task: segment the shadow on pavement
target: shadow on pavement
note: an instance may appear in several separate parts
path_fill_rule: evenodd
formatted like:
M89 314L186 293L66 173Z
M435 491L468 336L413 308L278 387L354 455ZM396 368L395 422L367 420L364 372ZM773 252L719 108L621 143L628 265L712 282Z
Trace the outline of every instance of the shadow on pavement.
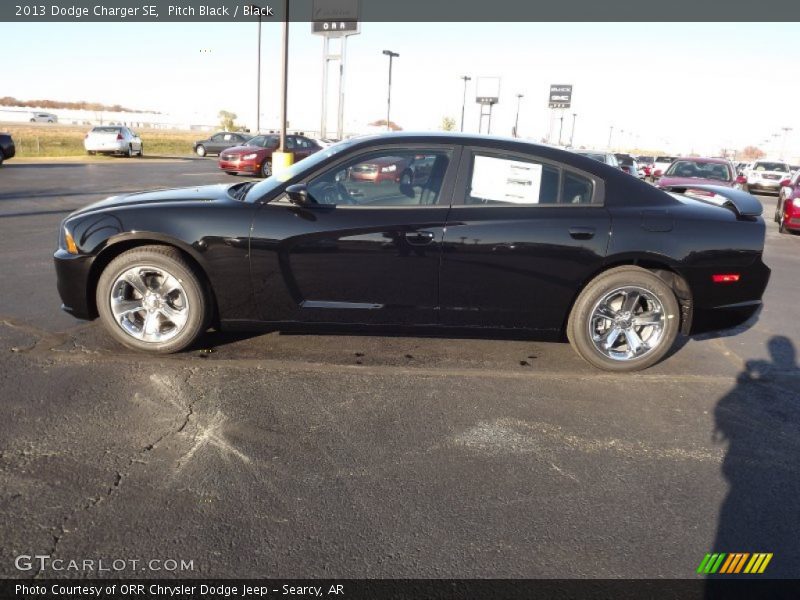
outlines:
M750 553L738 575L711 575L707 590L712 593L719 578L742 577L753 553L773 553L772 558L761 578L798 578L800 574L800 536L797 531L800 519L800 369L797 363L796 350L790 339L784 336L773 336L768 343L770 360L749 360L738 377L736 386L718 402L715 411L715 441L727 441L728 447L722 466L722 472L729 484L728 494L720 508L716 537L712 548L705 551L715 553Z

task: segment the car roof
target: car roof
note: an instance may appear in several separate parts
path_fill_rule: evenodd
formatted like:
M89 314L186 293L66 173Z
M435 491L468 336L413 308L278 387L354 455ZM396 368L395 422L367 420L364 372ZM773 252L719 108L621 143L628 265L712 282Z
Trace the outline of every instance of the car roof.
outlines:
M675 161L681 160L682 161L687 161L704 163L723 164L727 164L730 162L728 159L707 157L680 157L675 159Z

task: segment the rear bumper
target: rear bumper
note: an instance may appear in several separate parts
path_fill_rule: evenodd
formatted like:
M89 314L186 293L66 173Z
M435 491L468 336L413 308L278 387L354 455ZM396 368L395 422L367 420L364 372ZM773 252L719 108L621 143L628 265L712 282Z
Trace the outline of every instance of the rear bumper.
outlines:
M94 152L105 153L103 152L114 153L123 152L128 150L128 144L122 140L117 142L92 142L84 143L85 150L89 152Z
M79 319L93 319L97 317L96 308L93 303L88 300L89 276L94 257L83 255L72 255L60 249L54 255L54 259L57 281L57 289L62 302L62 309Z

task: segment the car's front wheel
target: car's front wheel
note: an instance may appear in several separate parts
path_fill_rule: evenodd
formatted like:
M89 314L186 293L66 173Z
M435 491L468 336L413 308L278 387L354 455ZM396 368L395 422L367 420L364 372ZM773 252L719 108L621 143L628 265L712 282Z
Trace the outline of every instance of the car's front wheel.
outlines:
M267 178L271 176L272 174L272 169L271 162L267 160L265 160L261 168L261 173L262 177Z
M201 157L205 157L206 155L206 150L204 146L202 145L198 145L195 150L197 155Z
M176 249L165 246L143 246L125 252L111 261L101 274L96 291L96 301L99 315L106 328L117 341L133 349L158 353L170 353L179 351L189 346L207 329L211 311L209 294L202 279Z
M142 158L144 154L143 148L143 144L140 144L140 148L138 154L137 152L137 157Z
M601 369L620 372L640 370L653 365L663 358L671 348L678 334L680 323L680 315L678 302L671 288L657 276L647 270L633 266L623 266L604 272L589 283L577 298L570 315L567 327L567 337L579 355L589 363Z

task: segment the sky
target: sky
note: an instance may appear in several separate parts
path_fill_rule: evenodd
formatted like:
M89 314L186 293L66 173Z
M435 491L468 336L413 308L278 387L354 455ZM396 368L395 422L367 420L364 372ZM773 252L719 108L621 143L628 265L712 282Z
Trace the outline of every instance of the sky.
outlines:
M385 48L401 54L393 63L391 119L407 130L438 129L446 116L460 124L464 75L468 75L465 131L478 132L479 108L475 101L475 82L481 76L501 77L500 101L493 109L492 133L510 136L517 109L517 94L521 94L519 135L538 140L548 135L553 114L546 108L550 84L573 84L573 107L564 113L562 140L568 141L575 120L574 145L605 149L612 129L612 146L658 149L669 152L716 154L722 149L756 145L776 157L785 145L787 158L800 158L800 79L795 75L800 56L800 24L574 23L362 23L360 34L348 38L345 89L345 131L360 131L371 121L386 118L388 58L381 53ZM22 49L0 63L0 95L24 99L83 100L190 115L194 120L212 124L219 110L234 111L242 124L254 129L256 108L257 23L0 23L0 35L5 47ZM322 88L322 37L311 34L310 23L290 24L288 121L291 129L319 130ZM279 126L280 24L264 23L262 31L262 129ZM329 126L335 130L336 104L329 103ZM556 114L553 136L557 140L560 121Z

